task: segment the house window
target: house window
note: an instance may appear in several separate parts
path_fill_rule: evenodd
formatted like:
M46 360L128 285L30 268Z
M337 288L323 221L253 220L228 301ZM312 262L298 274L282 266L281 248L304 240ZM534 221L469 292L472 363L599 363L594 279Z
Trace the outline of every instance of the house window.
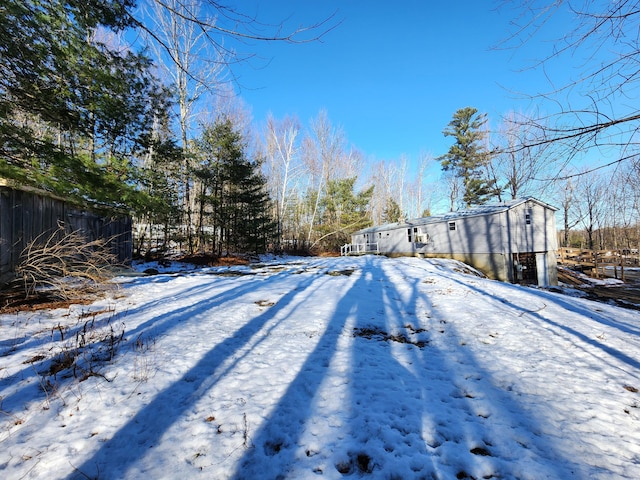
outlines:
M382 234L381 236L381 232L378 232L378 238L381 238Z
M451 231L455 231L456 229L456 227L455 222L449 222L448 224L450 232Z
M407 229L408 238L408 242L412 243L412 229L410 228Z
M419 228L415 228L414 231L414 239L415 243L417 243L424 244L429 242L425 239L428 239L428 235L426 235L425 231L423 228L417 229Z
M526 225L531 225L531 221L532 217L531 210L529 210L525 215L525 221Z

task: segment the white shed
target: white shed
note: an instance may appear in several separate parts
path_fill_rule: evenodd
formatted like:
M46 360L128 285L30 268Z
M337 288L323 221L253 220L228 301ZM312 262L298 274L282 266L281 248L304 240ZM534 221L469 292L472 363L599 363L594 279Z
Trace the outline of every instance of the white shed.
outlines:
M389 256L410 256L452 258L465 262L486 274L489 278L516 283L536 284L542 286L557 285L557 237L555 219L556 208L534 198L529 197L496 204L473 207L466 210L363 229L352 234L352 244L343 246L343 254L375 252Z

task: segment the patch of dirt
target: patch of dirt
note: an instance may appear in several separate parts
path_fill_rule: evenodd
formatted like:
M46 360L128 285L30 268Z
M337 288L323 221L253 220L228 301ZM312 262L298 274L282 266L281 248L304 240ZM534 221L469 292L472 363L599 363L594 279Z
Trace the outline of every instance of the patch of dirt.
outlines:
M336 270L325 272L328 274L326 275L335 276L340 276L344 275L345 276L349 276L353 274L354 270L355 269L345 269L343 270Z
M53 293L47 292L40 292L27 296L22 288L17 288L12 288L0 290L0 314L8 314L26 311L34 311L46 309L50 309L67 308L72 305L86 305L95 301L95 294L90 294L69 299L61 299Z
M344 475L350 475L354 473L369 474L373 472L374 465L371 457L367 454L362 452L356 454L350 453L348 460L343 460L342 462L338 462L335 466L338 472Z
M219 271L207 272L208 275L220 276L225 277L232 277L249 276L256 275L256 273L254 272L246 271L229 270L225 271Z
M619 307L640 311L640 287L632 285L628 285L619 285L606 287L602 286L596 286L589 288L582 289L587 295L589 299L606 303L612 303Z
M228 256L220 257L208 254L195 254L191 255L187 255L176 259L176 261L201 266L226 266L245 265L249 265L250 261L249 257L239 256Z
M640 310L640 286L636 283L629 283L609 285L594 285L581 275L566 268L559 268L558 273L558 278L559 282L569 285L585 293L587 298L591 300L605 303L614 304L619 307L635 310Z
M488 449L484 447L476 447L472 449L471 448L470 452L475 455L486 456L492 456Z
M25 361L24 360L23 364L29 364L38 362L47 358L45 355L36 355Z
M392 335L377 327L361 327L363 328L356 327L352 336L365 338L370 340L389 341L400 343L413 345L419 348L423 348L428 345L429 342L424 340L414 340L403 334L396 334ZM426 330L420 329L416 330L410 328L412 334L424 332Z
M275 303L275 302L267 300L259 300L254 303L261 307L270 307L276 304Z

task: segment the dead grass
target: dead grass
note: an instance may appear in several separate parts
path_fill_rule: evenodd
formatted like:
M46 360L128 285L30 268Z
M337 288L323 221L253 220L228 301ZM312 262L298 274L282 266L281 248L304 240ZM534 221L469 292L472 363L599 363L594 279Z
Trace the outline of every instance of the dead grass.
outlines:
M219 257L208 254L194 254L192 255L186 255L178 258L176 261L201 266L225 266L246 265L250 265L250 258L243 256L229 256Z
M365 338L369 340L390 341L398 343L414 345L419 348L424 348L429 344L429 340L424 340L413 338L403 334L390 334L376 326L371 326L369 327L358 327L354 328L353 336L358 337ZM423 329L414 329L409 325L405 327L409 330L411 336L427 331Z
M8 314L26 311L35 311L49 309L67 308L71 305L86 305L91 303L96 300L96 296L95 292L84 292L78 291L74 298L60 299L48 292L38 292L26 297L22 286L18 287L14 287L0 291L0 314Z

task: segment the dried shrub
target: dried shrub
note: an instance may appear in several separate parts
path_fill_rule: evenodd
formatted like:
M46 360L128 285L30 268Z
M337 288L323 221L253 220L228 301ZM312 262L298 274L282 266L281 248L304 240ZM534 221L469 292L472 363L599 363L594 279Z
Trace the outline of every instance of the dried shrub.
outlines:
M65 232L64 226L60 226L53 233L43 234L35 238L23 251L16 272L23 282L26 296L31 296L43 291L62 300L67 300L74 297L81 291L86 292L91 291L104 284L113 277L113 267L117 265L117 257L111 251L109 247L109 240L102 239L88 240L81 231Z
M46 368L37 370L40 377L40 385L48 398L58 393L65 380L75 378L78 382L82 382L92 377L99 377L107 381L113 381L100 372L101 368L114 359L125 339L125 324L118 320L112 309L95 313L92 318L77 325L77 328L64 327L60 324L52 329L52 339L56 345L49 350L51 354L48 366L44 364ZM107 319L97 320L97 316L105 312L111 314ZM86 317L81 315L79 321Z

